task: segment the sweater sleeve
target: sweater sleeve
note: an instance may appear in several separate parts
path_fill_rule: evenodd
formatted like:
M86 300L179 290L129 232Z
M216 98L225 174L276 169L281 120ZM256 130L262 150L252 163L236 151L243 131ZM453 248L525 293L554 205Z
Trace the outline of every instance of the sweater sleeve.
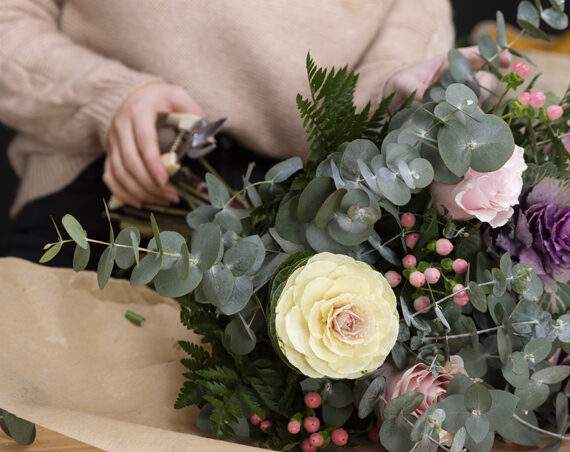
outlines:
M355 69L360 75L355 99L357 106L362 107L370 100L373 106L379 102L389 92L383 92L386 83L392 75L409 65L430 59L451 49L453 45L454 35L451 6L448 0L397 0L392 2L385 18L379 26L375 39L371 43Z
M97 139L103 143L108 126L116 110L130 91L142 85L159 79L155 76L135 71L116 61L111 60L75 43L59 29L58 23L60 11L60 0L0 0L0 121L25 134L32 134L40 140L64 151L68 149L75 150L83 143L92 142Z

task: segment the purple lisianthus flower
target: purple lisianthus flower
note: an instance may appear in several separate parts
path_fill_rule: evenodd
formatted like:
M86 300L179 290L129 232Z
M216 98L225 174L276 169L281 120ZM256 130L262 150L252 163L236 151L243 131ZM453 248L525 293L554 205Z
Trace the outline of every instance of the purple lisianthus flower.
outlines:
M570 279L570 183L547 177L521 195L519 205L516 209L513 217L515 225L514 230L510 234L503 232L496 238L496 244L518 258L521 264L533 269L542 282L546 291L552 293L556 292L559 283L567 283Z

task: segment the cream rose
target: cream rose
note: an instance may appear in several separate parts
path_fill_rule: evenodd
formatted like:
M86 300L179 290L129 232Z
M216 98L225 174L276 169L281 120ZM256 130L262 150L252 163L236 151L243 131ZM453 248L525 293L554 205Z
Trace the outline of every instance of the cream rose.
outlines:
M455 185L450 185L436 182L432 183L431 188L435 206L439 214L443 214L443 205L447 208L451 217L457 220L463 220L475 218L488 223L494 228L503 226L513 214L512 206L516 205L523 186L522 174L527 168L524 159L524 149L515 145L513 155L499 170L486 173L482 173L469 169L461 182Z
M313 378L325 377L354 379L381 366L396 341L399 321L395 294L384 277L368 265L345 255L321 253L310 258L305 265L294 271L289 277L275 306L275 328L279 347L289 362L302 373Z

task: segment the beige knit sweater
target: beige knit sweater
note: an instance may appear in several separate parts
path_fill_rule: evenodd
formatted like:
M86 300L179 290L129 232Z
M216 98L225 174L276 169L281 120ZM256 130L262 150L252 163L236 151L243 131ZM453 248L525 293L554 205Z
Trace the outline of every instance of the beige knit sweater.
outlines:
M208 118L229 117L226 130L243 144L262 154L274 157L305 156L307 146L295 102L296 93L307 91L305 59L308 50L320 66L349 66L361 73L356 100L359 105L380 100L385 81L394 71L411 62L427 59L450 48L453 36L449 0L0 0L0 120L20 132L9 149L10 159L22 181L11 214L16 213L27 202L54 192L66 186L88 165L104 152L102 144L109 124L118 106L133 89L158 77L185 88L204 110Z

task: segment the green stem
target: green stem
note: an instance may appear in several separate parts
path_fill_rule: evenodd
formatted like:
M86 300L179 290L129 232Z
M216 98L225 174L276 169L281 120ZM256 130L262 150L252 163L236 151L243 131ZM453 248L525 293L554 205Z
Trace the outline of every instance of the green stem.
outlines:
M506 95L510 89L510 85L507 85L504 90L499 99L493 111L493 114L497 114L496 113L501 103Z
M199 161L205 169L211 173L223 183L223 184L230 193L235 192L224 179L220 175L210 163L204 158L200 158ZM241 203L244 208L249 208L251 207L247 201L241 196L241 190L231 199L237 199Z
M544 140L537 142L536 141L536 146L537 146L549 143L553 141L555 139L553 138L549 138L551 139ZM568 132L558 136L557 138L562 138L570 135L570 132Z
M251 184L244 188L244 189L237 192L224 204L224 208L226 208L237 198L249 188L260 185L273 183L273 181L260 181Z
M421 340L427 340L454 339L466 337L470 337L473 333L463 333L454 335L447 336L443 336L425 337ZM513 322L512 327L517 326L533 324L537 324L540 323L536 320L527 321L514 323ZM498 330L501 326L489 328L487 329L475 331L477 335L484 334L489 332Z
M539 163L536 160L536 155L538 152L538 150L536 136L534 128L532 124L532 121L529 117L528 122L528 128L530 132L532 145L534 149L535 161L535 163Z
M514 419L518 421L520 423L534 430L547 435L555 437L562 440L570 440L570 437L567 437L561 434L559 434L542 429L527 422L523 419L519 417L515 414L513 414Z
M521 30L518 34L513 40L507 47L509 48L511 47L524 35L525 31L526 30L522 29Z

